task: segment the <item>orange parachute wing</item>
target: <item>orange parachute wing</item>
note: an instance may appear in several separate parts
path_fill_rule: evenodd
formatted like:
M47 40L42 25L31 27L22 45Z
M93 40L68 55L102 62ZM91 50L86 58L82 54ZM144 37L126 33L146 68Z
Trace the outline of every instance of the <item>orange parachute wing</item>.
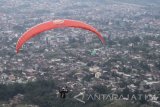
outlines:
M38 34L51 29L60 28L67 27L80 28L91 31L91 32L95 33L103 44L105 44L105 41L101 34L93 27L92 26L80 21L75 20L64 19L60 20L55 20L42 23L35 26L34 26L28 30L19 38L17 43L16 46L16 50L18 54L20 48L21 48L23 44L27 42L27 41L33 37L37 36Z

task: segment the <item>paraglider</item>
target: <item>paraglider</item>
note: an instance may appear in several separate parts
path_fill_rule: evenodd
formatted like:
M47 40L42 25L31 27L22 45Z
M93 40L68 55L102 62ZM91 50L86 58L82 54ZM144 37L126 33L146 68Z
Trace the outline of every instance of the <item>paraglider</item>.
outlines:
M20 48L22 47L24 43L25 43L32 38L45 31L57 28L71 27L76 28L80 28L91 31L91 32L95 33L103 44L105 44L105 41L101 34L93 27L92 26L80 21L75 20L63 19L62 20L58 19L60 20L55 20L42 23L35 26L34 26L24 33L18 40L16 47L16 52L18 53Z
M63 87L62 89L59 89L60 97L61 98L65 99L66 97L66 93L68 93L69 92L67 87Z

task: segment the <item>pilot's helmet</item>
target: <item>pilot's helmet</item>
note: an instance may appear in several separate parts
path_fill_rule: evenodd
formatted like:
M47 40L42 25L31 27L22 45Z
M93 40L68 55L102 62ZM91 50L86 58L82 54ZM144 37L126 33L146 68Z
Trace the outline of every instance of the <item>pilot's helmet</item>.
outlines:
M64 86L62 89L63 90L65 90Z

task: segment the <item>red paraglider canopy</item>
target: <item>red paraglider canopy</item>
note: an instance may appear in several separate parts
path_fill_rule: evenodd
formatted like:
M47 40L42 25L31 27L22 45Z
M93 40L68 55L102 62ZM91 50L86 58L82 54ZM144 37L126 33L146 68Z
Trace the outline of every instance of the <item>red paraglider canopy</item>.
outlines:
M101 34L93 27L87 24L80 21L65 19L61 19L63 20L55 20L42 23L35 26L34 26L27 31L19 38L17 43L16 48L17 53L18 53L20 48L21 48L23 44L33 37L37 35L42 32L52 29L58 28L69 27L80 28L88 30L94 32L96 34L103 44L105 44L105 41Z

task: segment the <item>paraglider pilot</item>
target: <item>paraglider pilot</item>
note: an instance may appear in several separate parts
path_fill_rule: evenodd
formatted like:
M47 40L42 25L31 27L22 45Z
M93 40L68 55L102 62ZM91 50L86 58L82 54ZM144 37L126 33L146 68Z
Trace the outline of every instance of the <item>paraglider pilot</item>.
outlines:
M66 97L66 93L68 93L68 90L66 86L66 88L64 87L60 89L59 88L60 98L65 98Z

